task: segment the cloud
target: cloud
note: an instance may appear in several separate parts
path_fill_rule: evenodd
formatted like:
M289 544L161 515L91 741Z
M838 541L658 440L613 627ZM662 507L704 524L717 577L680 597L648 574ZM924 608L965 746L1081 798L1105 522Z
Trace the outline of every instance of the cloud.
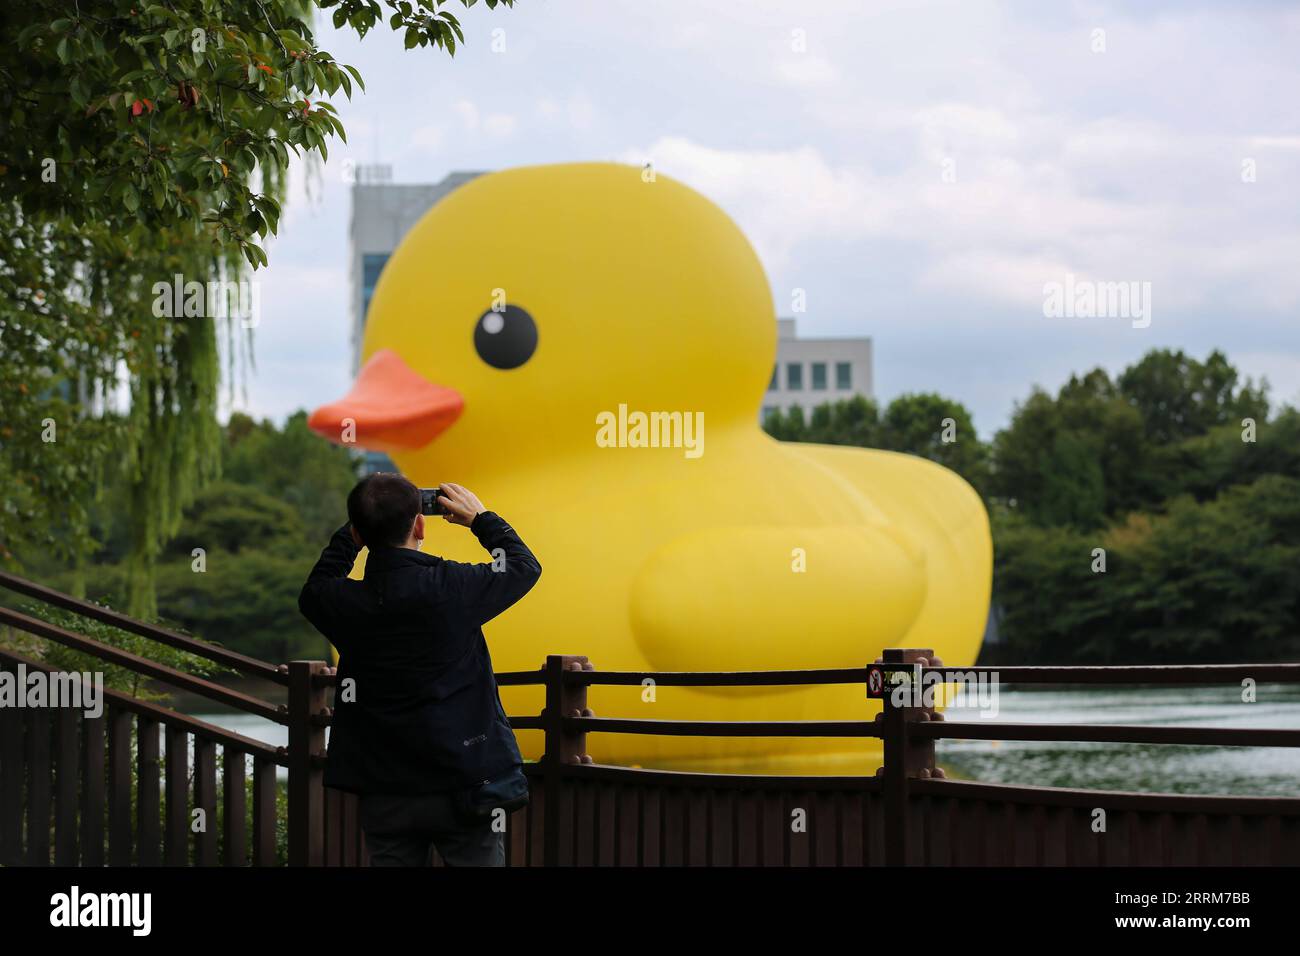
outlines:
M1300 128L1284 91L1300 84L1294 49L1300 13L1281 4L1084 3L1049 5L1023 0L748 2L665 0L663 5L528 5L493 13L478 4L461 17L467 39L454 60L401 49L401 38L376 29L363 43L321 24L322 43L365 75L368 92L339 106L354 146L332 145L331 157L393 163L398 181L433 182L452 170L615 157L682 179L727 209L754 243L776 289L806 288L812 304L800 327L810 333L875 335L880 394L934 389L971 404L982 431L998 427L1032 381L1054 388L1072 371L1102 364L1114 371L1155 345L1242 355L1242 366L1300 383L1300 221ZM348 193L329 166L314 203L290 201L266 281L289 269L274 321L258 340L259 380L279 376L251 398L278 413L336 397L318 362L334 336L339 375L347 377L350 298L337 287L331 302L300 291L315 267L347 276ZM1152 281L1156 311L1151 328L1137 333L1120 323L1075 326L1042 318L1042 286L1069 273L1097 281ZM492 27L511 31L507 52L490 53ZM1107 53L1090 52L1091 29L1107 30ZM793 52L793 29L805 31L808 53ZM1244 159L1255 160L1255 182L1242 181ZM291 376L296 362L313 371L304 380Z
M477 105L469 99L459 99L452 104L451 108L460 118L464 129L471 131L482 131L495 138L505 138L513 133L517 125L517 118L511 114L501 113L482 113Z
M722 204L744 228L770 269L780 270L801 258L801 247L831 241L881 240L927 248L930 262L917 273L921 282L992 305L1041 306L1042 285L1070 273L1100 281L1149 281L1160 288L1162 308L1178 310L1205 306L1224 296L1249 307L1277 310L1300 306L1300 271L1284 266L1300 249L1300 237L1291 216L1243 205L1243 189L1235 167L1212 158L1238 154L1240 138L1187 134L1154 122L1112 119L1072 124L1047 114L1012 115L963 103L938 103L881 114L878 124L905 145L907 160L882 169L858 160L837 163L810 145L787 150L724 150L682 137L667 137L623 155L631 163L649 156L663 173L676 176Z
M596 122L596 110L591 100L585 93L577 92L560 101L548 96L538 100L535 109L536 115L550 128L559 123L566 124L569 129L575 131L583 131L590 130Z
M782 82L799 87L810 87L825 86L834 82L838 75L834 66L824 57L804 53L789 56L778 61L776 69L777 76Z
M432 153L436 152L443 147L445 136L441 127L434 125L425 125L410 131L409 142L412 147Z
M643 149L623 151L620 160L639 165L649 158L657 170L687 183L733 213L768 265L789 263L791 251L801 242L815 238L855 239L881 234L890 211L891 198L873 185L871 177L860 170L832 168L816 148L806 147L784 151L720 150L678 137L666 137Z
M489 114L484 117L482 125L485 132L494 137L507 137L513 133L517 125L517 120L514 116L506 114Z
M1300 136L1255 136L1248 140L1249 146L1268 149L1278 149L1300 151Z
M949 255L937 261L922 273L922 283L958 294L1015 306L1021 315L1042 315L1045 282L1064 277L1071 270L1061 260L1039 255L1019 255L1000 252L971 250Z

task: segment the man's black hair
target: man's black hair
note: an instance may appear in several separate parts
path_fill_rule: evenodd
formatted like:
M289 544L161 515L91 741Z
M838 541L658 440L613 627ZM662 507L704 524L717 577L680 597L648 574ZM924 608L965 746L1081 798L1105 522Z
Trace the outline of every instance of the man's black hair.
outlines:
M349 494L347 504L349 519L364 544L371 548L387 546L399 547L405 544L421 506L420 490L410 481L398 474L377 472L362 479Z

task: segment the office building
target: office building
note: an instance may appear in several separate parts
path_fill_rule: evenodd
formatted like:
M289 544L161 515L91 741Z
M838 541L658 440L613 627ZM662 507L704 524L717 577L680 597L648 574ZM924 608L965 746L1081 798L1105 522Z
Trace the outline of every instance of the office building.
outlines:
M855 396L872 397L872 343L870 337L799 338L794 318L779 318L778 323L777 359L761 409L760 421L777 408L783 412L798 404L807 414L818 405Z

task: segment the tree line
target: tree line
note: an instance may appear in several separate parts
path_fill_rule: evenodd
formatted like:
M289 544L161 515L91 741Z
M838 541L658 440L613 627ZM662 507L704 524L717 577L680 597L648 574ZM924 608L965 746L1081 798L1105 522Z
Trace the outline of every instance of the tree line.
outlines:
M1266 384L1245 379L1218 350L1199 360L1178 350L1153 350L1114 377L1101 368L1072 376L1054 395L1036 386L1016 407L1007 425L985 443L975 433L970 413L959 403L935 394L900 395L883 409L864 397L771 415L764 427L779 439L877 447L929 457L959 473L983 496L990 513L994 543L994 613L1000 642L985 646L984 661L1061 664L1262 661L1294 659L1300 649L1300 414L1288 405L1271 413Z
M764 426L777 439L882 448L929 457L961 474L983 496L991 516L995 559L993 604L1000 642L985 647L985 661L1028 663L1158 663L1293 659L1300 649L1300 414L1287 405L1271 414L1265 387L1245 380L1218 351L1201 361L1177 351L1156 350L1113 378L1100 368L1072 377L1054 395L1035 387L989 442L978 439L970 412L956 401L934 394L902 395L882 408L862 397L771 415ZM324 653L320 638L296 612L296 597L310 563L342 518L342 503L358 474L354 455L313 435L301 411L279 426L235 413L221 430L219 478L200 489L161 548L157 571L158 620L274 662ZM116 606L127 606L133 538L130 475L119 474L89 504L88 534L96 549L84 570L88 597ZM66 588L75 572L52 551L24 569L35 577Z

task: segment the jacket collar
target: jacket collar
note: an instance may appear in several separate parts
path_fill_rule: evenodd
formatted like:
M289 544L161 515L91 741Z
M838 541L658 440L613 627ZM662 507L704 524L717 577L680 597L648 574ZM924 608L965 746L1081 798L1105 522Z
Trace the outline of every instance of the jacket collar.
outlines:
M384 547L371 550L366 558L365 577L369 577L372 570L378 574L386 573L406 566L431 566L442 559L438 556L411 549L398 547Z

